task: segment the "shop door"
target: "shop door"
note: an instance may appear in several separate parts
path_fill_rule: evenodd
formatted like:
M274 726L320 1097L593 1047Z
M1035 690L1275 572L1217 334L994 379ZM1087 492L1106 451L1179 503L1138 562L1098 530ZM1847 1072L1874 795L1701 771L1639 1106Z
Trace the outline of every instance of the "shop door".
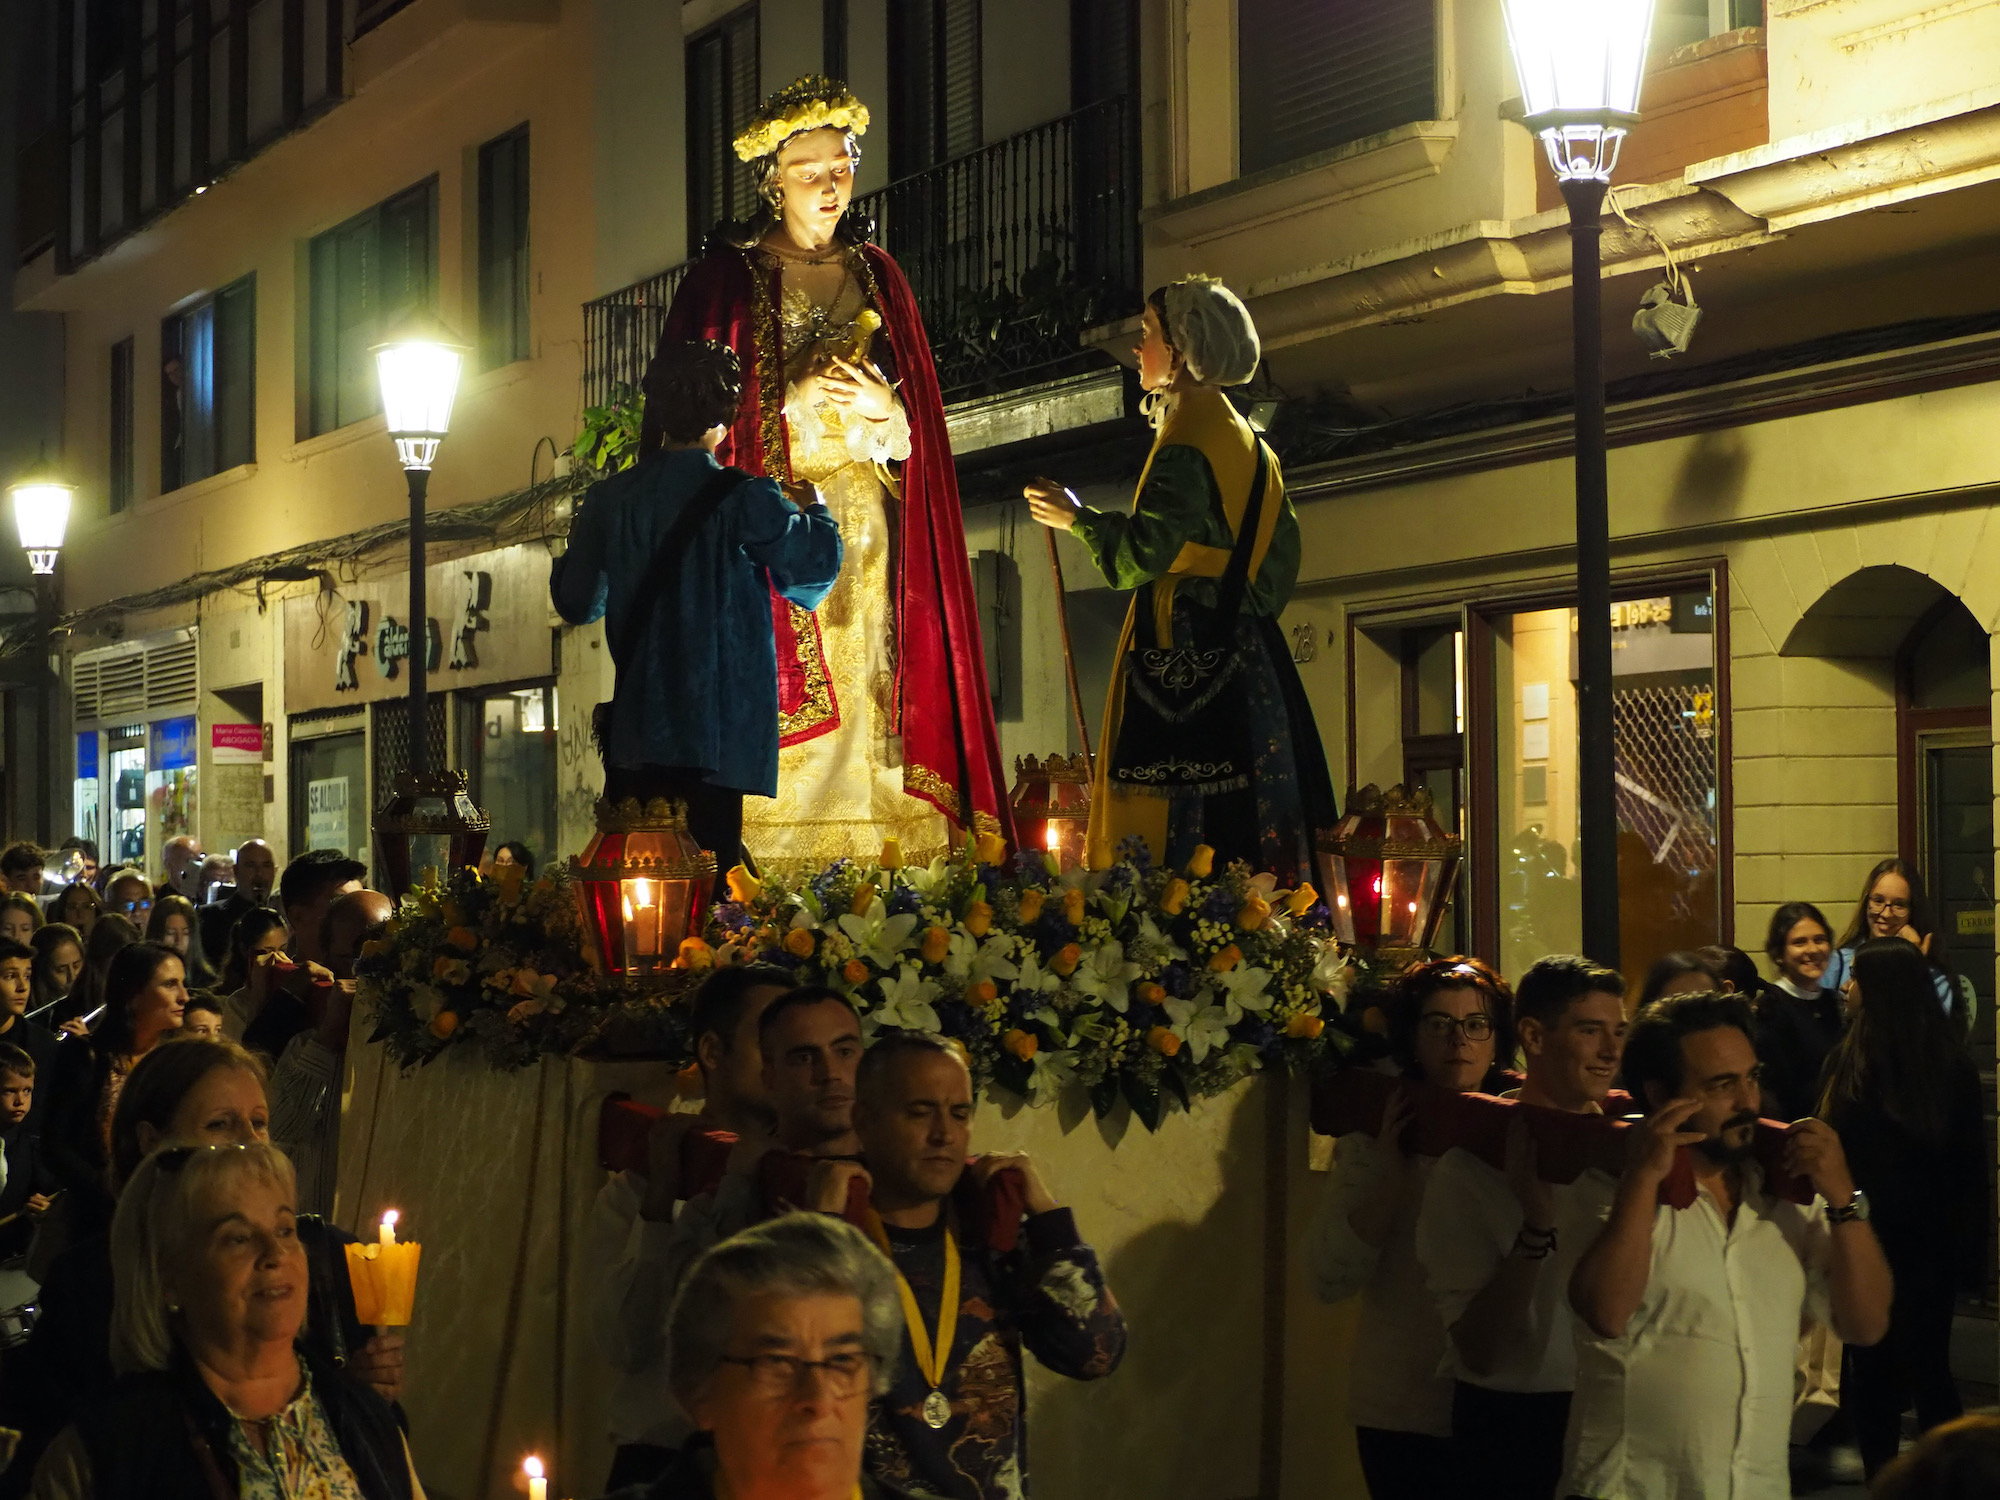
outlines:
M290 761L291 814L290 843L294 854L316 848L337 848L364 862L369 862L368 836L370 823L365 736L360 730L292 741Z
M1991 1057L1994 1049L1995 927L1993 779L1991 733L1984 728L1924 733L1918 735L1923 873L1935 907L1939 941L1943 942L1953 970L1978 996L1971 1039L1976 1057Z

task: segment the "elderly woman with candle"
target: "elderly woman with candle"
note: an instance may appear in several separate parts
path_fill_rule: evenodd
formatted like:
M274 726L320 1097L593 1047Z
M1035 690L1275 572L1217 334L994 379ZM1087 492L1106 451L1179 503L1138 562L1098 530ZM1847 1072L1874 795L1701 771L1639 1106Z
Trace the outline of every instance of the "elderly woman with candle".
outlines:
M888 1390L904 1335L894 1267L858 1229L830 1216L794 1212L718 1243L695 1263L678 1295L670 1321L670 1386L699 1431L664 1477L645 1492L649 1500L718 1500L722 1497L782 1496L795 1500L893 1500L903 1492L861 1472L870 1399Z
M83 1412L42 1458L31 1493L38 1500L180 1500L423 1500L402 1433L391 1405L299 1340L308 1309L308 1265L295 1223L293 1168L274 1146L252 1145L169 1147L145 1159L125 1189L112 1230L112 1251L118 1291L109 1347L119 1378L108 1398Z

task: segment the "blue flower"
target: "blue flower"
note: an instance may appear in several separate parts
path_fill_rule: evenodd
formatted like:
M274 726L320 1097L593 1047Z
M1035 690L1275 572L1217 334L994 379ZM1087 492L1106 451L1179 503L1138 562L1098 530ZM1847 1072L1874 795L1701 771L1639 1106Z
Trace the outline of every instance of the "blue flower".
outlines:
M888 910L891 915L903 915L918 912L921 905L919 894L907 885L898 885L890 892L886 904Z
M1188 995L1190 988L1190 970L1186 962L1177 961L1167 965L1161 976L1160 982L1169 994L1183 999Z
M1205 898L1200 909L1201 915L1211 921L1226 921L1233 918L1238 908L1239 899L1227 886L1217 885Z

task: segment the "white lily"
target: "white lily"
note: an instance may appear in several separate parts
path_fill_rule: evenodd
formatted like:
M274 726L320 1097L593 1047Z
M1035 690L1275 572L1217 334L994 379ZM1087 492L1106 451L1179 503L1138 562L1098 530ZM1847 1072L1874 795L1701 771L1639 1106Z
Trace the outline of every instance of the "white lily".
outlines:
M932 1002L941 991L935 982L925 979L915 965L903 965L893 977L885 976L881 982L882 1003L864 1018L866 1027L871 1031L884 1027L931 1033L941 1032L941 1024Z
M1122 944L1114 938L1089 951L1071 978L1071 984L1080 993L1108 1005L1122 1015L1127 1010L1130 986L1144 971L1139 964L1127 962Z
M1038 951L1031 945L1023 945L1013 990L1022 994L1048 994L1060 990L1062 983L1061 977L1042 967Z
M1329 944L1314 967L1311 978L1314 986L1344 1005L1355 978L1355 967L1333 944Z
M1212 980L1228 998L1230 1004L1249 1012L1263 1012L1270 1008L1273 998L1270 992L1271 974L1264 969L1239 965L1232 970L1212 976Z
M1076 1054L1067 1048L1036 1052L1031 1063L1032 1070L1027 1086L1030 1102L1037 1104L1051 1101L1074 1077L1076 1066Z
M1196 1063L1203 1062L1211 1049L1227 1045L1230 1024L1224 1007L1210 1002L1206 991L1192 1000L1169 998L1164 1005L1171 1020L1169 1029L1182 1040Z
M1172 940L1156 923L1150 914L1141 914L1138 931L1133 944L1134 949L1157 955L1158 961L1162 963L1187 960L1188 953Z
M909 939L920 919L916 912L889 917L884 903L878 896L864 917L846 913L840 917L838 925L851 941L858 955L871 960L884 969L890 968L909 946Z
M946 972L971 984L984 980L1017 979L1021 970L1010 958L1015 939L1005 934L994 934L980 940L961 930L952 934L949 951L943 965Z
M927 895L947 883L952 867L947 856L938 856L927 868L907 867L901 872L904 882L920 894Z
M417 1018L426 1025L435 1019L444 1006L445 998L440 990L427 983L414 985L410 992L411 1007Z

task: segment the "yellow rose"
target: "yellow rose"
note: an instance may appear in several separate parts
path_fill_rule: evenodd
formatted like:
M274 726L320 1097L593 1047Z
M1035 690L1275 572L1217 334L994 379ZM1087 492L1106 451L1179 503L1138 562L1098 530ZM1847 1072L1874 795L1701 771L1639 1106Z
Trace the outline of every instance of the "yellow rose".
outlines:
M701 937L690 937L683 940L679 946L674 966L690 969L705 969L713 967L715 962L715 950Z
M1084 917L1085 893L1079 888L1071 888L1064 891L1062 900L1065 918L1073 925L1080 925Z
M789 930L782 943L785 951L795 957L802 958L809 958L814 950L815 941L812 929L802 927Z
M980 1006L991 1005L998 997L997 986L990 980L979 980L968 986L966 990L966 998L969 1003Z
M447 933L445 941L448 945L466 952L474 951L479 945L478 935L473 929L463 926L455 926Z
M931 926L925 931L920 948L920 955L926 963L941 964L949 953L951 934L949 930L941 926Z
M1018 1059L1025 1062L1033 1058L1038 1050L1038 1039L1032 1034L1018 1028L1009 1030L1002 1038L1002 1045L1007 1051Z
M842 969L843 978L850 984L859 985L869 977L868 965L858 958L848 959Z
M1208 965L1211 970L1217 972L1226 972L1232 969L1241 961L1242 955L1240 949L1234 944L1229 944L1212 956Z
M1177 877L1169 881L1160 901L1161 910L1168 915L1181 915L1190 893L1188 881Z
M1253 889L1244 905L1238 911L1235 924L1247 933L1259 930L1265 925L1271 914L1271 907L1261 894Z
M857 887L850 903L850 911L853 915L865 917L878 897L877 887L871 883Z
M993 918L993 908L985 901L974 901L967 908L962 920L966 931L975 938L985 936L990 930Z
M1212 873L1215 850L1210 846L1203 844L1197 846L1186 867L1187 873L1196 878L1208 878Z
M883 870L895 870L903 867L903 857L899 838L892 836L884 839L878 863Z
M428 1030L438 1039L448 1039L460 1025L460 1018L452 1010L441 1010L429 1024Z
M1316 903L1319 897L1315 888L1308 882L1303 884L1291 893L1286 904L1291 915L1297 916L1303 913Z
M1156 1026L1149 1030L1146 1036L1147 1045L1162 1056L1170 1058L1178 1054L1182 1046L1182 1039L1168 1027Z
M976 841L975 856L978 863L985 865L999 865L1005 861L1007 849L1006 839L996 833L979 834Z
M1285 1027L1285 1035L1296 1038L1313 1039L1320 1035L1324 1028L1324 1021L1319 1017L1306 1012L1297 1012L1289 1018Z
M751 875L741 863L727 871L726 880L731 899L736 902L746 904L755 900L762 890L762 882Z
M1045 897L1042 891L1034 889L1021 891L1018 907L1018 919L1023 924L1031 924L1037 920L1041 914Z
M1069 943L1057 952L1051 961L1051 967L1057 974L1066 977L1074 973L1081 960L1081 948L1075 943Z

